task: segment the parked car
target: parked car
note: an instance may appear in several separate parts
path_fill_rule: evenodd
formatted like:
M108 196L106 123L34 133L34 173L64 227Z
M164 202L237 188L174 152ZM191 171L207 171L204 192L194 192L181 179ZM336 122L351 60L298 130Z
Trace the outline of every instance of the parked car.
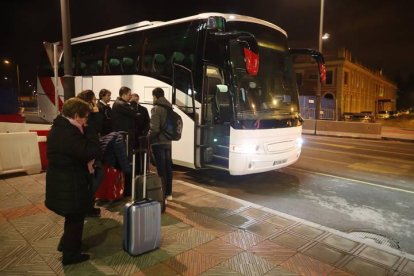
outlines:
M372 122L376 121L374 119L373 113L369 111L362 111L364 112L356 113L343 113L344 121L365 122Z
M391 116L390 111L384 110L380 110L382 111L378 111L378 116L377 114L378 119L387 119L391 118Z

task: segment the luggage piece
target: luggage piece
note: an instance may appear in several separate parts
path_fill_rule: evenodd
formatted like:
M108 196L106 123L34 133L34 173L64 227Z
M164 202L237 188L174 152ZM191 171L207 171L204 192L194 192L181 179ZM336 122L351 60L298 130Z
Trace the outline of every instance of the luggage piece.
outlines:
M160 202L161 206L161 212L164 213L166 208L165 203L164 190L162 178L155 172L151 172L147 169L141 168L140 171L140 175L135 178L136 192L136 199L140 200L144 199L143 191L144 173L145 171L146 183L146 198L154 200ZM143 164L143 167L147 167L148 161L147 153L145 150L140 152L142 153L140 164Z
M98 199L104 200L113 201L123 198L124 188L124 182L125 180L123 172L111 166L104 164L103 167L104 176L102 181L97 190L95 196Z
M132 185L132 201L124 206L124 234L123 249L133 256L142 254L160 247L161 233L161 206L158 201L147 199L146 194L146 173L143 177L143 189L144 199L139 201L135 201L135 154L133 154ZM144 164L144 171L146 171L146 161ZM146 153L144 153L144 157L146 158Z
M148 172L146 175L146 198L151 199L159 202L161 206L161 212L164 213L166 208L165 203L164 193L163 189L163 185L161 177L159 177L157 173L153 172ZM136 198L141 201L144 197L143 196L143 192L142 188L143 184L143 180L144 176L142 175L136 177L135 181L137 189L136 194Z

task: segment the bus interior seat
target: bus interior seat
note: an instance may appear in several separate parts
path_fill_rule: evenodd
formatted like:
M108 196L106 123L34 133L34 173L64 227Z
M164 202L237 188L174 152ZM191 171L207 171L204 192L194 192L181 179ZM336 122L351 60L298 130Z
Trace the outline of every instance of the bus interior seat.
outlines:
M206 101L207 107L207 112L206 116L208 121L212 121L213 117L216 121L219 116L219 110L218 101L219 99L215 100L217 96L218 98L220 93L218 91L217 85L222 84L222 82L219 78L209 77L207 83L206 82L208 92Z
M82 62L80 62L79 65L79 73L82 75L87 75L88 71L87 73L87 67L86 63Z
M180 52L176 51L174 52L173 52L169 60L169 64L167 68L169 74L171 73L173 69L174 63L181 64L183 64L183 62L185 58L184 54Z
M165 56L162 54L154 54L153 60L152 67L153 72L157 74L161 74L164 72L166 60Z
M217 94L216 98L217 100L217 104L219 108L219 120L221 123L228 122L231 120L231 113L232 115L231 109L229 93L227 92L228 93L219 92L217 88Z
M145 73L149 73L151 72L152 62L152 55L145 55L142 60L142 71Z
M122 66L120 60L117 58L110 58L109 61L109 73L112 74L118 74L122 73Z
M91 61L89 64L88 69L88 73L93 74L91 75L96 75L101 73L102 71L102 60L98 60L96 61Z
M174 51L176 52L173 52L170 59L171 64L172 66L174 62L180 64L182 64L185 58L184 54L180 52Z
M122 65L123 73L127 73L131 74L134 73L135 70L134 61L132 58L128 57L124 57L122 60Z
M184 65L190 69L191 69L194 61L194 54L189 54L185 59L184 61Z

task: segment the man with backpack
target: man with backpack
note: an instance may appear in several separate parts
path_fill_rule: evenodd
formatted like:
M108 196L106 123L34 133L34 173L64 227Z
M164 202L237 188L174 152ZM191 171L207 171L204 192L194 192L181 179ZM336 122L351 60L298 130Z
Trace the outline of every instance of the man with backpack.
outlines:
M152 92L154 106L151 111L149 139L156 165L158 174L163 180L165 189L164 193L167 200L172 200L172 169L171 146L171 139L165 134L163 130L167 121L167 117L170 113L169 109L172 109L172 105L164 96L164 92L162 88L156 87Z

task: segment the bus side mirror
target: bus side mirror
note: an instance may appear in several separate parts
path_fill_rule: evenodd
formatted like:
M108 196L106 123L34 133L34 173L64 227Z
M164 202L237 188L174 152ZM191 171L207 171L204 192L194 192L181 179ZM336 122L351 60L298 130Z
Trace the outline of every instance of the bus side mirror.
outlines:
M318 67L319 77L320 82L322 83L326 81L326 72L325 63L323 55L319 52L311 49L290 49L289 51L291 56L305 56L313 58L313 60L317 62Z
M219 84L221 85L216 85L216 91L214 95L214 106L213 110L214 120L217 123L229 122L231 118L231 110L230 99L228 91L228 87L227 85L223 85Z
M254 35L248 32L233 31L235 32L211 32L210 34L218 41L222 41L227 42L232 39L235 39L239 44L243 51L244 58L246 66L246 70L249 75L256 76L258 72L259 68L259 60L258 43Z
M248 74L252 76L256 76L258 74L259 66L259 60L258 45L257 41L254 36L240 36L237 40L243 49L244 58L246 66L246 70Z

